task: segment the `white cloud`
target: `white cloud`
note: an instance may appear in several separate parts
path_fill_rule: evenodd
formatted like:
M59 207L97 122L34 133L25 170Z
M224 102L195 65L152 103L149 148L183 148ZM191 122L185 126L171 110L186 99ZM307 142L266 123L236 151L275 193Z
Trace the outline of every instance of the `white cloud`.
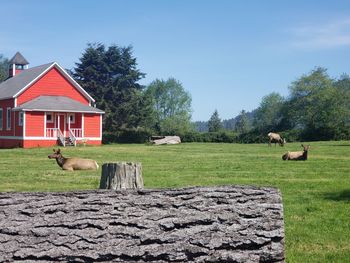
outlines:
M341 20L331 21L327 23L322 23L310 25L305 25L292 29L293 38L292 43L293 46L298 48L317 49L326 49L346 46L350 46L350 18L346 18Z

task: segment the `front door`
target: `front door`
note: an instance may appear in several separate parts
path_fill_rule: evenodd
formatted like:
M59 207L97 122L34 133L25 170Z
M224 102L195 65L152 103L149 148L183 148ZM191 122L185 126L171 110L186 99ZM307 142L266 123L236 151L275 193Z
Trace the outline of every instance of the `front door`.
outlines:
M66 136L66 119L65 121L66 117L65 114L61 114L57 113L56 116L56 127L60 130L64 137Z

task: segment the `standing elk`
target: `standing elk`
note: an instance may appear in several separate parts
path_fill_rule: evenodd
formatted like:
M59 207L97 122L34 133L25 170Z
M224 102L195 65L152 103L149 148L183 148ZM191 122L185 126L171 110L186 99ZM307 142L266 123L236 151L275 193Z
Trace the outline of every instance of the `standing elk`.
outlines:
M280 146L284 146L285 142L286 143L285 139L281 137L278 133L274 133L270 132L271 133L268 133L269 142L269 146L271 146L271 143L274 142L276 147L276 143L279 143Z
M285 160L307 160L308 156L308 150L310 149L310 145L304 146L302 143L301 147L303 147L303 151L291 152L289 152L289 151L282 156L282 159Z
M63 170L67 170L71 171L76 170L97 170L99 166L98 165L96 161L90 159L74 158L76 157L70 158L65 158L61 153L60 149L57 150L53 149L54 154L48 155L49 160L50 159L56 159L57 163Z

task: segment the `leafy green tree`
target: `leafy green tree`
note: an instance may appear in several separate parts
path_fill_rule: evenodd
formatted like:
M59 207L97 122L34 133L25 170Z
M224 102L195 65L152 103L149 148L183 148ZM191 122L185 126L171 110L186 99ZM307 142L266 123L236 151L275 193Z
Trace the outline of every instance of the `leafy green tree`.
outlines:
M194 129L191 123L191 102L192 100L190 94L185 90L180 82L173 78L169 78L167 81L156 79L148 86L145 93L146 97L152 99L154 123L153 127L159 134L167 135L175 134L182 135Z
M1 54L0 55L0 82L1 82L7 79L8 75L9 64L9 60L6 58Z
M237 121L235 127L236 131L241 134L243 134L249 131L249 122L246 111L244 110L242 110L239 115L238 114Z
M208 126L209 132L217 132L223 129L222 123L217 110L216 109L210 118L208 122Z
M336 93L337 114L333 120L333 126L336 131L340 136L337 137L337 139L348 139L350 136L350 78L348 74L343 74L334 84L335 93Z
M104 130L111 132L120 130L135 129L145 126L151 117L151 110L150 101L144 97L143 91L144 87L137 82L146 75L137 69L136 59L132 54L132 46L120 47L116 45L112 45L108 47L99 43L97 44L89 44L83 53L80 61L73 70L73 78L97 101L97 107L102 109L106 112L104 120Z
M255 112L253 123L254 128L261 132L266 132L270 131L277 130L282 120L282 109L284 102L284 98L279 94L273 91L272 93L264 97L258 108Z
M329 77L325 68L317 68L307 75L304 75L293 83L290 88L290 92L291 92L289 104L290 104L289 115L293 117L295 125L302 128L306 135L306 139L333 139L338 137L339 133L345 126L349 119L348 110L349 105L346 97L348 94L349 77L344 77L337 82Z

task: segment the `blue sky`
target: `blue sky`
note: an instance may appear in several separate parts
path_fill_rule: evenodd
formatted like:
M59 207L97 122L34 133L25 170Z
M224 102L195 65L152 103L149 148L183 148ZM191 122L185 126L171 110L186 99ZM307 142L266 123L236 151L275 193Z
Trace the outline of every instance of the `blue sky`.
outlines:
M156 79L176 78L192 96L193 120L208 120L216 108L222 120L234 117L242 110L250 111L258 107L262 97L272 92L278 92L284 96L288 96L288 86L303 74L308 73L318 65L327 68L331 77L338 77L343 73L350 73L350 1L304 1L298 0L288 1L272 0L268 1L250 0L118 0L81 1L77 0L44 1L34 0L27 1L5 0L1 2L0 29L0 53L10 58L19 50L33 66L55 61L65 68L73 68L89 42L100 42L107 45L133 46L133 53L137 60L139 69L148 75L140 82L145 85Z

